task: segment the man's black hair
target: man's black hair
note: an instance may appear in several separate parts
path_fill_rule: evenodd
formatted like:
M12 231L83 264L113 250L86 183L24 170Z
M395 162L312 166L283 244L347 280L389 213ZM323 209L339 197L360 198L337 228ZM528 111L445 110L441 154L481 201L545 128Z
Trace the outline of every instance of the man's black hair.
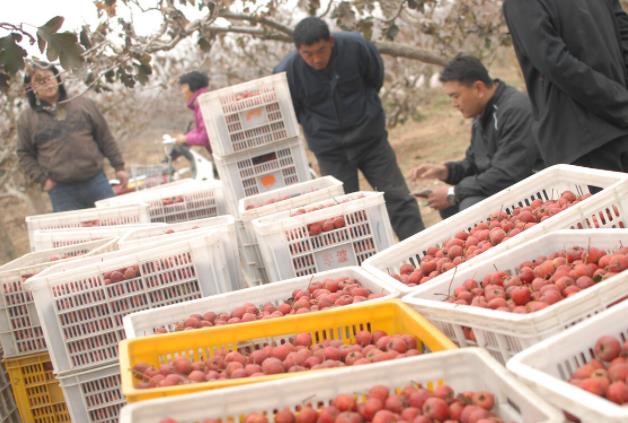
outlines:
M196 71L191 71L180 76L179 81L179 85L187 84L192 92L194 92L201 88L208 87L209 81L207 73Z
M58 101L63 101L67 99L67 92L61 78L58 68L49 63L37 60L39 61L33 61L31 70L26 72L24 76L24 84L26 89L26 93L29 105L32 109L37 110L41 107L31 86L31 81L33 74L38 70L43 69L52 71L57 82L58 88Z
M456 81L465 85L469 86L478 81L484 82L487 86L493 86L493 81L489 74L489 72L479 59L471 55L459 54L447 64L441 73L439 78L441 82L449 82Z
M322 40L328 40L331 36L329 27L325 21L317 17L307 17L300 21L295 27L293 34L293 39L294 43L297 48L303 45L310 45Z

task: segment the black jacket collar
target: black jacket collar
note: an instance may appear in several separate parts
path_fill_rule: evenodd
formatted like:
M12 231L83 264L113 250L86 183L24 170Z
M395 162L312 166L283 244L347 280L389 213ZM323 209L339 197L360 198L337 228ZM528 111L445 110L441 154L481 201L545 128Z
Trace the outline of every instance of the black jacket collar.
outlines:
M494 79L494 84L496 84L496 90L492 98L490 99L481 115L478 118L478 120L484 128L488 123L489 123L493 114L496 109L500 99L504 92L507 85L502 81L498 79Z

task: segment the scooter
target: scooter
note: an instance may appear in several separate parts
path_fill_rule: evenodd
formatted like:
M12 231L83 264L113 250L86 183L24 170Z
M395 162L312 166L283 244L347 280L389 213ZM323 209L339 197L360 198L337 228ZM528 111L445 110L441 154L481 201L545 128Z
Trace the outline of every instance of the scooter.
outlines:
M166 158L164 163L157 165L131 165L129 168L129 180L126 186L122 186L117 178L109 181L116 195L119 195L144 189L185 178L191 178L202 181L213 180L217 177L213 163L191 149L184 145L177 145L175 139L168 134L164 134L162 138L162 144L164 152ZM179 169L175 168L171 153L176 147L177 153L185 158L190 165Z

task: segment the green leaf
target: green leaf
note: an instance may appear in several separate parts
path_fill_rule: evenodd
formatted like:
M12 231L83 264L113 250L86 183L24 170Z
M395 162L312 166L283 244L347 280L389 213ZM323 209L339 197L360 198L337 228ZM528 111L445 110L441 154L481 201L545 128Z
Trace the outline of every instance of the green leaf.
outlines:
M109 70L104 74L105 80L109 83L113 83L115 80L115 73L113 70Z
M200 37L197 42L200 49L204 52L209 52L211 49L211 43L204 37Z
M42 38L38 33L36 37L37 39L37 41L38 47L41 53L44 53L46 45L46 42L44 38Z
M81 45L86 49L92 48L92 44L89 35L88 27L84 25L79 35L79 40Z
M68 32L62 32L64 33L49 34L45 34L48 45L46 53L48 60L52 62L58 58L63 68L68 69L74 69L80 67L83 63L83 56L82 58L83 49L78 43L76 34Z
M385 30L384 34L387 39L393 41L398 34L400 30L398 26L393 22Z
M9 75L8 75L5 73L0 71L0 91L5 92L8 90L9 86L8 82L10 79Z
M22 38L17 34L10 34L10 35L0 38L0 71L1 71L10 75L15 75L20 70L24 68L24 58L27 54L25 50L16 43Z
M308 14L312 16L315 16L317 11L320 7L320 0L309 0L308 7Z
M61 16L55 16L42 26L38 28L38 32L40 30L45 31L52 34L58 32L58 31L61 27L65 19Z
M372 39L373 31L373 22L371 18L361 19L357 24L357 28L359 32L361 32L366 39Z
M356 23L356 18L355 13L350 2L346 1L342 1L332 12L331 17L335 19L337 24L341 29L345 31L349 31L353 30Z
M135 81L133 77L123 66L119 67L117 71L117 75L120 80L125 86L129 88L133 88L135 84Z
M142 63L138 64L134 64L135 68L136 68L135 79L143 85L147 82L148 82L149 77L152 73L152 67L147 64Z

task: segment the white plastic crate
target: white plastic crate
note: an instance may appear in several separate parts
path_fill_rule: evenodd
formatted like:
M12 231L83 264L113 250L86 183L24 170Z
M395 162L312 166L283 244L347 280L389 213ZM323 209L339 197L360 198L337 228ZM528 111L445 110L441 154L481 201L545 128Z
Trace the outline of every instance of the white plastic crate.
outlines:
M151 224L128 225L74 228L51 230L35 230L33 234L33 251L36 252L87 242L98 240L115 238L117 243L117 238L123 236L129 231L142 228L164 225L160 223L153 223Z
M307 275L339 267L359 265L369 257L393 244L394 236L385 205L384 194L376 192L357 192L310 204L306 208L335 205L304 214L291 217L292 211L285 211L253 220L253 225L269 279L273 281ZM345 225L316 235L311 235L308 229L309 225L342 216Z
M148 400L125 406L122 411L120 423L155 423L166 417L174 418L180 423L190 423L199 421L204 418L216 418L225 421L239 421L240 416L253 412L265 412L270 417L276 411L288 407L293 410L304 404L327 405L339 394L365 394L370 387L381 384L393 389L401 389L410 383L421 383L430 390L445 382L457 392L473 390L491 391L495 396L495 412L508 421L535 423L563 422L562 415L509 373L484 351L469 348L435 353L363 366L348 367L270 382L246 385L239 387L204 392L163 399Z
M94 208L30 216L25 217L31 249L33 249L34 245L33 235L35 230L65 229L69 228L111 226L150 223L150 219L147 206L143 204L135 204L122 207L100 208Z
M116 245L114 240L104 239L39 252L29 253L0 267L0 341L5 357L12 357L46 351L46 347L42 330L35 308L31 293L23 288L24 281L34 275L60 262L74 259L78 256L88 256L114 250Z
M585 422L608 423L628 422L628 407L618 405L572 385L568 381L573 372L594 357L593 346L599 337L605 335L614 336L624 342L628 339L628 301L624 301L603 312L539 343L513 357L507 364L509 369L553 405L565 410Z
M528 347L566 329L571 325L605 309L611 304L628 294L628 270L596 284L537 312L526 314L513 313L451 303L443 301L446 295L451 295L456 287L462 285L466 279L472 278L481 280L485 275L498 269L502 271L515 271L521 263L568 248L577 246L584 247L592 246L608 251L628 245L628 230L608 229L595 230L557 231L527 242L499 254L489 254L481 262L457 272L452 278L422 285L403 297L403 301L409 304L461 346L476 345L474 341L465 338L464 328L470 328L475 336L478 345L488 350L499 360L504 363L514 355Z
M332 176L325 176L313 180L292 185L265 193L259 194L241 199L238 206L238 212L239 218L237 224L241 255L246 275L251 285L258 285L269 282L268 280L252 223L254 219L280 212L304 206L311 203L333 198L344 194L343 184Z
M628 174L604 171L568 165L554 165L510 187L451 217L436 224L376 255L365 261L363 265L367 270L392 284L403 293L410 292L412 288L396 280L389 274L398 272L401 265L408 262L418 267L428 248L432 246L441 246L459 231L472 229L477 224L488 220L490 214L502 210L510 214L514 208L529 206L534 199L548 200L558 198L563 191L570 190L577 195L589 194L589 185L605 188L602 191L557 214L467 261L458 266L459 271L484 259L487 253L498 253L554 230L571 228L628 227ZM454 271L454 269L437 276L438 280L450 279ZM427 282L435 282L436 278Z
M19 423L21 422L14 397L12 392L12 388L7 374L3 364L1 363L5 360L0 360L0 423ZM2 351L0 348L0 359L3 359Z
M115 363L111 365L87 371L63 375L58 375L59 384L62 389L70 416L73 422L92 423L118 423L121 409L126 403L121 391L120 372L119 364Z
M77 371L89 367L109 363L118 357L118 342L124 338L123 317L129 313L186 301L233 290L236 282L229 279L229 271L220 239L210 234L205 236L174 241L166 245L153 248L140 247L79 259L67 264L57 264L25 282L26 289L31 290L55 372ZM110 282L123 276L109 274L114 271L125 271L135 266L120 282Z
M248 287L242 276L240 269L240 264L236 231L236 222L234 217L229 215L213 217L177 223L156 227L149 227L132 231L121 238L118 243L121 248L135 248L141 246L149 248L156 245L166 245L171 242L190 237L201 236L209 233L220 238L228 264L231 280L240 281L238 287L243 288Z
M238 306L248 302L261 306L267 303L277 305L290 298L295 290L305 288L313 281L322 280L329 278L349 277L357 279L364 287L376 293L385 293L383 297L371 301L383 301L397 297L399 293L387 286L382 284L361 268L357 267L346 267L323 272L315 275L302 277L218 295L201 299L173 305L156 310L150 310L129 314L124 319L125 336L129 339L151 335L155 334L154 330L163 327L169 331L173 330L176 323L184 320L193 314L197 313L201 314L210 311L218 313L229 312ZM352 304L344 307L349 307L357 304Z
M96 207L111 207L132 204L147 203L149 210L150 222L158 222L173 223L216 216L225 214L226 208L222 182L213 180L207 181L199 181L192 179L186 179L174 183L158 186L148 189L102 200L96 202Z
M300 133L285 73L281 73L206 93L198 97L205 125L212 148L213 154L224 156L295 137Z
M225 189L236 207L239 200L245 197L273 190L301 182L307 181L311 179L303 141L299 138L293 138L287 141L281 142L225 157L214 155L214 162L221 179L225 185Z

